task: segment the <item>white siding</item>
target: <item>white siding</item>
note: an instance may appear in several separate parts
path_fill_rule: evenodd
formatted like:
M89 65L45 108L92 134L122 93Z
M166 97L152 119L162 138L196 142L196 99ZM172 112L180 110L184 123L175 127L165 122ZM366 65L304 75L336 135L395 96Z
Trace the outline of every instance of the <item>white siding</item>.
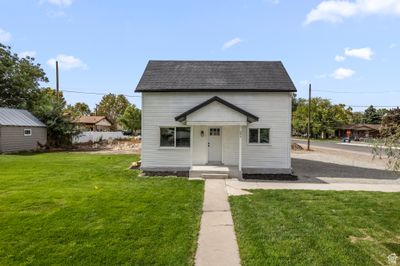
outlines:
M222 128L222 163L226 165L238 165L239 155L239 126L226 126Z
M242 151L243 168L290 168L290 136L291 114L291 97L290 93L260 93L238 92L222 92L218 93L202 92L186 92L172 93L163 92L161 93L143 93L142 102L143 114L142 125L143 130L142 149L142 167L190 167L191 159L189 148L159 148L159 126L182 126L182 124L174 120L176 116L201 103L215 96L219 97L259 117L259 121L248 125L252 127L270 128L270 145L248 145L247 140L247 128L243 126L243 142ZM238 155L234 154L235 146L235 141L231 141L227 138L224 139L224 134L229 134L233 134L230 139L234 139L233 135L238 134L234 131L230 132L223 133L223 157L224 163L229 164L238 160ZM200 130L194 130L194 147L196 147L196 136L200 135ZM200 155L194 155L196 161L200 162L204 161L204 156ZM209 134L206 130L204 134Z
M246 116L218 102L213 102L208 105L198 110L187 116L187 123L188 125L192 124L197 125L201 124L210 125L210 124L215 125L222 125L231 124L229 125L235 124L246 125L247 120Z

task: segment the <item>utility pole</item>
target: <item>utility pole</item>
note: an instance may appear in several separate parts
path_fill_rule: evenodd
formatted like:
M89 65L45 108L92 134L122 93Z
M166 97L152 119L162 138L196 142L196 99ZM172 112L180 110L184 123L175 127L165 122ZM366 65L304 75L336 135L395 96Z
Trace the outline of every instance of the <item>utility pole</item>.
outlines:
M59 99L59 74L58 61L56 61L56 96L58 102Z
M308 124L307 141L307 150L310 151L310 143L311 127L311 84L309 84L309 93L308 110Z

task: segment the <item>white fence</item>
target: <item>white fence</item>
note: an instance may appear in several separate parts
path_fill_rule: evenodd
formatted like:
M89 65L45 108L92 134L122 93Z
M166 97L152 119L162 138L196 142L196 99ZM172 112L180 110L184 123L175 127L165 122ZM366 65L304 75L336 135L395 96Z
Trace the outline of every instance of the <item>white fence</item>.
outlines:
M94 142L98 142L99 140L118 139L126 138L130 138L132 136L125 136L121 131L111 132L104 132L86 131L88 132L83 132L73 139L73 143L83 143L91 141Z

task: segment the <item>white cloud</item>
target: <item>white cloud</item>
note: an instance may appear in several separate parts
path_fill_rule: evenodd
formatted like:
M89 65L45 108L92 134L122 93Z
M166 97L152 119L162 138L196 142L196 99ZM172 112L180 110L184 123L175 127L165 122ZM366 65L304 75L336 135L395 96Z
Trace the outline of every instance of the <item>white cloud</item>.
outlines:
M237 37L238 38L235 38L224 43L222 47L222 50L228 49L229 48L242 42L243 42L243 40Z
M397 46L397 44L395 43L391 43L389 47L391 49L398 47Z
M1 28L0 29L0 42L5 43L11 40L11 33L10 33L6 31Z
M346 57L340 55L336 55L335 57L335 61L339 62L343 62L346 58Z
M374 53L371 48L367 47L363 48L361 48L355 49L345 48L345 52L344 53L346 56L360 58L360 59L371 60L371 59L374 54Z
M355 71L351 69L345 68L339 68L334 71L331 76L335 79L339 79L339 80L351 77L352 76L355 74Z
M280 0L266 0L266 2L271 4L278 5L280 2Z
M73 0L41 0L40 2L42 3L47 2L47 3L55 5L61 7L65 7L70 6L73 2Z
M346 18L358 15L376 15L387 14L400 15L400 0L364 0L348 1L329 0L322 2L308 13L304 24L309 24L318 21L322 21L334 23L341 22Z
M24 51L22 52L21 52L17 55L21 58L30 57L35 57L36 55L36 51Z
M320 74L315 76L317 77L315 78L319 79L323 79L327 78L328 75L326 74Z
M59 68L62 69L66 70L77 69L87 69L87 65L80 59L76 57L69 55L59 54L61 55L58 55L54 58L52 58L47 61L48 65L52 67L53 68L55 68L56 62L57 60L59 63Z

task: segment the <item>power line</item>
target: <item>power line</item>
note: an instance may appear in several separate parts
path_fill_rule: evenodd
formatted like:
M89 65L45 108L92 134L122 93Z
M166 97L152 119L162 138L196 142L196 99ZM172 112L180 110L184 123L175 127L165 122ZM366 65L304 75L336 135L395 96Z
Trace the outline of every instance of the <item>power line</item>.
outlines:
M345 106L356 108L369 108L367 107L372 106L370 105L347 105ZM374 107L381 108L396 108L400 106L386 106L372 105Z
M79 94L96 95L102 96L110 94L111 93L95 92L89 92L74 90L67 90L63 89L62 92L75 93ZM346 106L354 108L367 108L371 105L349 105L345 104ZM340 92L325 90L312 90L314 91L323 92L342 93L354 93L352 92L343 92L345 91ZM381 108L396 108L399 106L391 106L377 105L373 105L374 107ZM130 95L114 93L119 95L123 95L126 97L140 98L142 96L138 95ZM395 92L399 92L400 94L400 90ZM382 93L387 93L385 92L379 92Z
M400 91L399 90L383 91L359 91L361 92L355 91L341 91L323 90L314 90L312 91L321 92L333 93L342 94L373 94L390 93L400 93Z
M67 90L63 89L62 92L75 93L79 94L96 95L102 96L110 94L110 93L91 92L87 92L74 90ZM132 95L120 94L116 93L114 94L122 95L126 97L142 97L139 95Z

